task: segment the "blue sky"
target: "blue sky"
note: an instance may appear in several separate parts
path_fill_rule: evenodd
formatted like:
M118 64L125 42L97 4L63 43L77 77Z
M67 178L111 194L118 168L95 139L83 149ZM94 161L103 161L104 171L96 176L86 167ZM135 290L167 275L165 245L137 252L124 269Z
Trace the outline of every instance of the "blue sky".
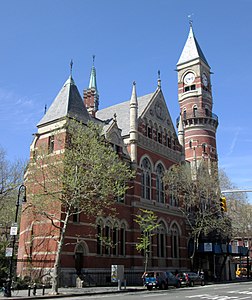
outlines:
M219 118L219 126L217 132L217 147L220 167L224 168L233 183L242 188L252 187L252 158L251 107L252 95L250 90L252 66L252 0L214 0L208 1L196 0L37 0L2 0L0 14L1 41L0 46L0 110L1 146L5 149L10 160L17 158L27 159L29 155L29 146L32 140L32 134L36 132L36 125L43 115L45 104L50 105L69 75L69 62L74 59L73 77L81 94L83 89L87 87L92 63L92 54L96 55L95 64L97 72L97 82L100 95L100 109L129 99L133 80L137 82L137 94L140 96L154 91L157 85L157 71L161 70L162 87L173 122L179 116L179 109L177 95L177 82L176 65L188 35L189 29L188 15L192 15L195 35L211 67L214 106L213 111Z

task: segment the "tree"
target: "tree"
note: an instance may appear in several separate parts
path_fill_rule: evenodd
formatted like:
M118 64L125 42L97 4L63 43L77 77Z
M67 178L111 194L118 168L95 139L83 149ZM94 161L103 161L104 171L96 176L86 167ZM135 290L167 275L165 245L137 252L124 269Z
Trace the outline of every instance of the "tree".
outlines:
M23 179L24 165L19 159L13 162L9 162L6 157L6 153L0 145L0 224L9 226L14 219L15 213L15 202L17 194L17 187L21 184Z
M11 224L14 220L16 207L17 195L17 190L18 186L22 183L23 178L24 164L19 160L11 162L7 160L6 153L4 149L0 145L0 278L5 278L7 274L8 268L8 261L5 256L5 250L9 243L9 232Z
M166 172L163 179L167 189L168 196L178 200L179 204L178 208L185 217L190 228L190 235L193 242L193 249L190 256L192 265L193 266L194 257L195 253L198 248L200 238L204 237L211 234L216 238L221 239L227 239L229 235L230 225L229 218L221 212L219 203L220 195L219 182L217 164L212 163L210 167L209 163L202 160L200 167L196 170L192 170L190 165L186 164L174 165Z
M250 240L250 244L249 247L251 247L252 227L252 205L248 201L246 192L236 192L234 193L226 193L225 195L227 202L227 214L230 218L232 223L232 229L231 234L233 239L240 237L240 238ZM220 169L219 172L220 186L221 190L238 190L238 188L232 183L223 169Z
M65 234L69 220L72 215L84 213L90 217L101 215L107 209L109 214L113 213L113 205L115 201L115 197L121 197L125 192L128 187L128 182L134 176L128 165L121 160L113 150L109 143L102 134L102 128L91 122L86 126L74 120L69 120L65 128L66 135L62 130L54 134L55 143L61 143L64 149L57 153L48 154L47 148L42 146L37 151L34 160L30 162L27 174L27 183L29 190L30 199L26 210L28 214L32 213L38 217L38 221L42 217L51 221L52 227L51 236L58 235L56 254L52 275L52 293L57 295L61 253L64 245Z
M148 271L147 270L150 250L151 242L151 237L155 235L155 231L159 226L159 224L157 224L157 217L154 213L153 211L141 209L139 214L135 216L137 218L133 220L139 225L141 232L141 236L137 239L139 239L139 243L136 244L136 247L137 251L142 252L143 250L144 256L144 272Z

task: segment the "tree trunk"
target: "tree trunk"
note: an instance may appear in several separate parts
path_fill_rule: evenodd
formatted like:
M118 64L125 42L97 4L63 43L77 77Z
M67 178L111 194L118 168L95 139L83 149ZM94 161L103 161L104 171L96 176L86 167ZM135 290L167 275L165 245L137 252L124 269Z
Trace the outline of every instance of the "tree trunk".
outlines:
M148 253L149 252L145 251L144 265L144 272L146 273L147 272L148 262Z
M56 255L53 269L52 274L52 286L51 293L52 295L56 295L58 294L59 282L60 261L61 254L63 246L65 233L68 222L69 216L69 209L66 213L65 219L63 222L63 226L61 230L60 231L60 238L58 242L58 246Z

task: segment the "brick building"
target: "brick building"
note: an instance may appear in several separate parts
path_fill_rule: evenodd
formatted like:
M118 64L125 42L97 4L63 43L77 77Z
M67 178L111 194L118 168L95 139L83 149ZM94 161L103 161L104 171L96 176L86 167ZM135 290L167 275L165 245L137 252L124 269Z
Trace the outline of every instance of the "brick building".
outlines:
M153 93L137 97L136 84L133 83L130 100L104 109L99 110L99 95L96 80L96 68L92 65L89 86L83 91L83 100L72 77L68 78L50 107L37 126L38 130L31 145L31 158L36 148L46 144L51 155L57 155L61 150L60 145L55 142L55 130L61 128L68 118L74 117L86 123L91 120L102 125L106 136L110 137L115 149L122 158L129 163L136 172L133 188L128 191L124 199L119 199L115 205L117 212L116 218L107 217L94 219L90 223L84 214L72 219L68 226L61 258L61 282L65 285L74 285L78 272L87 273L98 283L97 273L102 272L109 272L112 265L124 265L126 273L136 274L135 278L140 279L139 275L143 269L143 256L135 250L135 245L140 234L138 226L133 220L140 208L154 211L158 218L159 227L157 234L152 241L150 263L150 268L170 270L185 270L190 268L190 262L188 256L188 228L185 220L178 208L179 203L174 199L165 195L162 180L162 173L172 165L187 160L196 166L203 157L211 161L217 161L216 141L215 137L218 119L212 112L212 99L210 75L210 68L190 26L189 35L177 65L178 79L178 97L180 108L179 117L177 121L178 134L173 123L162 91L160 78L158 78L156 89ZM21 221L17 273L21 276L30 275L35 272L41 276L50 274L55 255L56 241L50 238L51 224L36 223L32 216L23 215ZM111 237L116 246L112 248L107 248L100 244L97 238L100 234Z

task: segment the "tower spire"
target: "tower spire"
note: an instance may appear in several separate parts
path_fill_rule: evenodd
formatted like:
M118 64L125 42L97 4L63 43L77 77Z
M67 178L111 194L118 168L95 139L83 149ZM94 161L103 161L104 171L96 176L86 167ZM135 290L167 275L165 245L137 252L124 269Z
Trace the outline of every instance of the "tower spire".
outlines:
M96 111L98 110L99 102L99 95L97 85L96 74L96 70L94 65L95 59L95 55L92 55L92 66L91 71L88 88L86 90L85 88L83 93L84 103L89 113L93 116L95 116Z
M191 29L192 27L193 21L192 16L193 18L194 13L192 13L188 15L189 23Z
M98 94L97 84L96 77L96 70L94 64L95 59L95 55L92 55L92 65L90 77L89 83L89 87L90 89L93 88L95 89Z
M160 70L158 70L158 87L161 88L161 81L160 74Z
M178 133L181 146L184 138L185 159L190 162L194 168L197 168L198 162L210 156L211 161L217 161L216 136L216 132L218 124L218 118L212 111L213 107L212 94L210 79L211 74L209 65L197 41L193 31L191 19L188 37L177 65L178 79L178 97L180 109L180 119L178 124ZM197 139L197 146L193 145Z
M72 77L73 61L71 58L70 65L70 77Z
M137 150L138 130L138 122L137 124L138 116L138 104L136 90L136 83L135 81L133 82L132 93L130 103L130 149L131 160L133 164L136 164L137 162Z
M200 59L208 66L209 66L207 61L200 47L194 34L193 28L192 25L192 21L189 22L190 26L188 37L178 62L177 65L177 66L183 64L187 62L190 62L196 59Z

